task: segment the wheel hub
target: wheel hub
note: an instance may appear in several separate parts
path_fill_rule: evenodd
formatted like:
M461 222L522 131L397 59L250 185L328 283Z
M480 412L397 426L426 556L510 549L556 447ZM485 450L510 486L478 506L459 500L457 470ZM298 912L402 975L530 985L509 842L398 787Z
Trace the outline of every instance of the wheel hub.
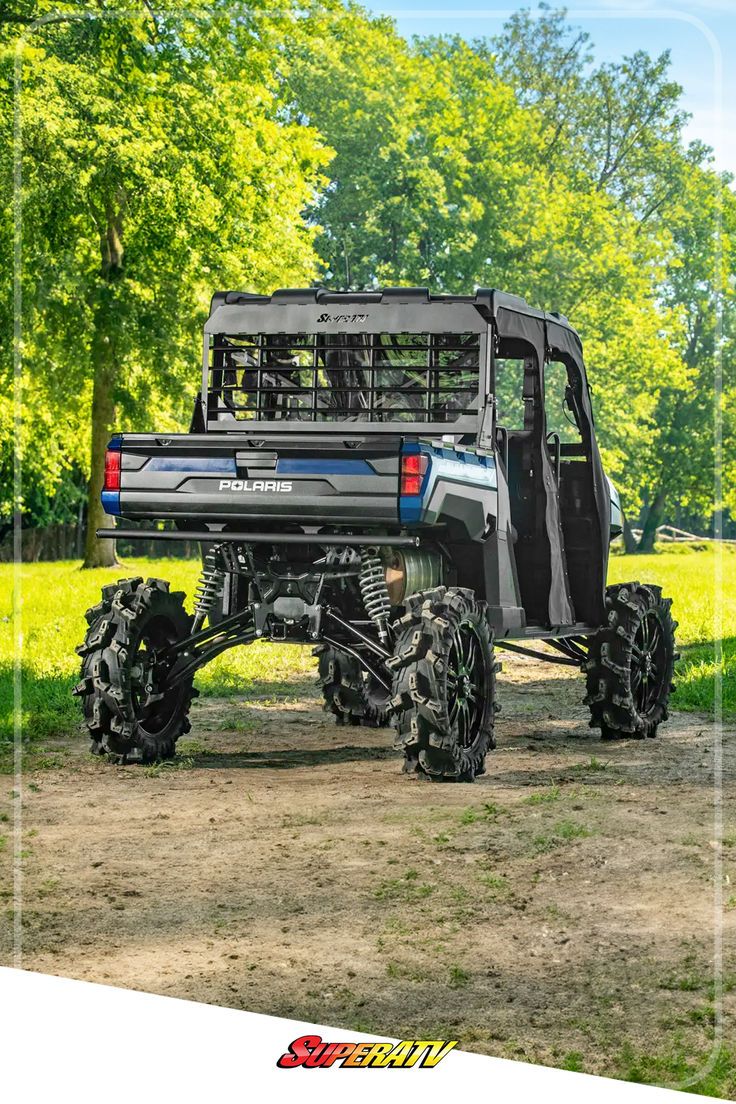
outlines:
M651 677L655 669L654 658L651 649L645 646L641 651L637 663L638 668L642 678L647 679Z
M166 710L161 711L161 702L165 692L165 686L170 664L157 659L157 645L162 644L160 631L148 631L142 635L129 670L131 695L137 719L145 725L166 723ZM152 629L156 630L161 627L154 625ZM163 643L169 643L164 638Z
M482 722L485 706L484 696L481 689L483 678L483 659L480 640L473 623L463 621L456 630L448 658L447 692L450 723L456 726L458 742L463 749L472 747Z
M639 713L647 714L656 702L664 664L664 639L659 622L652 611L647 611L638 628L632 647L632 689Z

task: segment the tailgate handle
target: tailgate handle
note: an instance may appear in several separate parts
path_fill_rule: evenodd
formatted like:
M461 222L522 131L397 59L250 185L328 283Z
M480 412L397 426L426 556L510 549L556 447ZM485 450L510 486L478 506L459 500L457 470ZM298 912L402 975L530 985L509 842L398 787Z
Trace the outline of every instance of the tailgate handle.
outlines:
M278 453L258 451L252 449L245 451L235 451L236 462L238 467L275 468L278 460Z

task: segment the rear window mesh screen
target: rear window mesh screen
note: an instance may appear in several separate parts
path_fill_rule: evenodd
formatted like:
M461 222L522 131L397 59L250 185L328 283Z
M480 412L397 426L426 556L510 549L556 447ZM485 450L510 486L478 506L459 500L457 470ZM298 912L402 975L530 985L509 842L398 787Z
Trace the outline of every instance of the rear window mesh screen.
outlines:
M209 418L276 420L327 421L359 419L368 421L451 422L477 411L480 373L480 342L478 333L458 334L260 334L213 337L210 342L208 392Z

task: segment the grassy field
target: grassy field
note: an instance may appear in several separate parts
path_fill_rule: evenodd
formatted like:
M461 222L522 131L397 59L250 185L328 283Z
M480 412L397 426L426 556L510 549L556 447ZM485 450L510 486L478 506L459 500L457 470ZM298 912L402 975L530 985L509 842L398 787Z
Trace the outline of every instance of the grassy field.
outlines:
M120 568L81 571L75 562L25 564L21 566L23 653L22 676L22 710L24 735L31 740L67 733L79 723L78 705L69 693L77 678L78 660L73 648L84 637L84 609L98 601L101 586L120 577L138 574L170 578L173 588L192 594L198 572L198 561L166 560L130 560ZM715 667L713 637L716 557L712 548L696 550L677 545L650 556L612 556L609 575L611 583L635 579L657 583L673 598L682 656L678 669L674 706L682 710L709 712L713 709ZM196 682L203 694L218 695L253 692L277 699L299 694L314 668L309 648L256 644L224 654L200 673ZM12 602L13 564L0 566L0 741L12 738L13 696L13 629ZM724 715L736 717L736 571L736 555L727 547L724 568L724 588L721 602L724 631Z

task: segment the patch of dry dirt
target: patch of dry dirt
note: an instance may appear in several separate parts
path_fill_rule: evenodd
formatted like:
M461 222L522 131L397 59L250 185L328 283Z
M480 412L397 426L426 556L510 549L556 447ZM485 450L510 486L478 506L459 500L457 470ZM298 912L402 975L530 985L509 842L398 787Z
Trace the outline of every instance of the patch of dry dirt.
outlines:
M602 744L588 725L579 675L520 658L504 658L497 751L488 759L488 774L472 786L431 784L404 778L388 731L335 727L310 687L294 702L204 699L194 705L193 731L176 768L115 767L91 758L81 737L61 743L64 767L31 772L25 780L24 965L30 969L401 1037L453 1037L466 1049L616 1074L626 1053L708 1052L714 916L713 726L694 715L676 715L655 741ZM733 735L725 733L727 797L734 789ZM731 826L724 870L736 883L735 836ZM727 951L736 911L725 911ZM734 968L727 962L728 1005Z

